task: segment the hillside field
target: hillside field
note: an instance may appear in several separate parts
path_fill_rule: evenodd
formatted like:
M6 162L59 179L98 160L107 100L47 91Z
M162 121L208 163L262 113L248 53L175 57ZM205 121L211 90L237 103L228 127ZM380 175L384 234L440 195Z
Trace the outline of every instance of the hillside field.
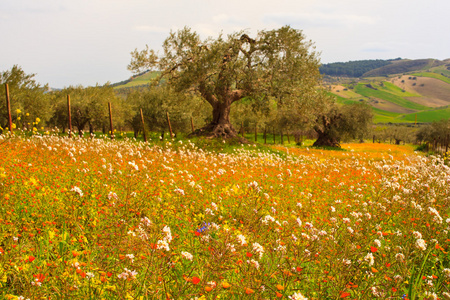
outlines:
M0 155L0 242L0 299L317 299L426 299L448 297L450 280L449 193L450 170L443 160L414 153L412 147L383 144L344 144L341 152L296 147L239 145L229 152L211 151L187 140L147 143L101 139L72 139L48 135L25 138L0 135L0 142L4 155Z
M350 103L353 101L365 102L374 108L374 123L396 123L415 122L417 117L417 122L431 122L450 118L450 114L447 114L450 103L450 79L444 76L433 73L413 73L415 74L393 76L386 78L375 78L361 79L358 83L330 85L328 87L331 93L336 96L339 103Z

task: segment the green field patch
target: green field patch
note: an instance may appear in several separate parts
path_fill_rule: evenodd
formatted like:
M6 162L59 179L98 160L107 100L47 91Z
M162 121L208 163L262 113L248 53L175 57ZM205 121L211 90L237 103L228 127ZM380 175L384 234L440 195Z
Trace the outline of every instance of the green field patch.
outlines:
M442 65L437 67L431 68L430 71L432 71L434 73L440 74L446 76L446 77L450 77L450 71L447 66L448 64L444 65Z
M437 79L450 84L450 78L444 76L440 74L429 72L422 72L418 73L410 74L413 76L427 77Z
M407 114L399 118L400 119L398 120L415 122L416 118L416 114L417 116L417 122L422 123L427 123L437 121L444 119L449 119L450 117L450 107L444 107L446 108L441 108L425 111L419 112L417 113Z
M337 103L340 104L351 104L357 102L357 100L353 99L345 98L335 94L336 93L328 92L328 95L333 97L335 98Z
M403 114L383 110L372 106L371 107L373 111L374 115L373 123L392 123L405 122L405 120L403 120L397 119ZM329 95L333 96L338 104L347 105L357 102L361 102L357 99L349 99L335 95L334 93L329 92Z
M398 118L402 116L402 114L383 110L373 107L372 108L372 109L374 113L374 118L373 122L376 123L391 123L406 122L403 120L399 120Z
M412 102L401 97L397 95L380 89L376 86L372 85L372 88L362 82L355 87L355 91L360 94L367 97L372 97L385 100L393 103L403 107L415 110L424 110L429 109L429 107Z
M421 95L419 94L409 92L405 91L396 85L390 82L383 82L383 86L376 87L381 89L383 89L382 90L393 94L402 97L421 97Z
M343 98L350 99L354 98L358 98L362 97L361 95L354 92L353 90L347 88L344 90L339 90L339 92L332 92L333 95L339 96Z

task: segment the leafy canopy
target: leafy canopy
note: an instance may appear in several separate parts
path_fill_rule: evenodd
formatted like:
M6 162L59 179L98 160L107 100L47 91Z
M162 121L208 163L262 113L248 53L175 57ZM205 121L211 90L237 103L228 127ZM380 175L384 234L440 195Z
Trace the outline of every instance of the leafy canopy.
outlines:
M141 51L136 50L131 53L132 59L128 69L136 73L146 70L160 70L167 83L173 86L176 91L190 91L198 94L213 107L213 123L215 117L214 110L219 108L226 109L234 102L247 97L255 99L258 107L267 106L270 99L275 99L278 106L291 107L304 110L303 114L316 110L326 97L317 91L320 78L319 68L320 62L312 42L305 39L302 31L286 26L279 29L266 31L259 31L255 38L251 38L246 32L242 31L225 36L221 33L216 39L210 38L202 40L198 34L187 27L177 32L171 32L163 45L163 53L160 57L147 47Z
M10 97L12 116L12 120L19 127L25 126L29 123L31 124L38 118L44 122L49 118L50 112L50 107L49 103L51 96L47 93L48 89L47 85L41 86L34 78L36 74L26 74L24 70L18 65L14 65L10 70L0 72L0 84L4 92L4 85L8 83ZM6 101L0 101L0 126L5 127L8 119L7 114Z

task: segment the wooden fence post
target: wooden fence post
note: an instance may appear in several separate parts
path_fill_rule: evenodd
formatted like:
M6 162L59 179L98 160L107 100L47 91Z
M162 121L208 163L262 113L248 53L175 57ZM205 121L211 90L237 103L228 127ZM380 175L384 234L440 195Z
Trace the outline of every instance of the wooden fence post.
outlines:
M241 132L243 138L244 136L244 131L243 120L241 123Z
M191 127L193 133L195 130L194 125L193 118L191 115Z
M68 115L68 125L69 129L68 127L69 132L68 133L68 137L71 138L72 134L72 129L71 114L71 110L70 95L67 95L67 99Z
M140 108L140 113L142 125L143 132L144 142L147 142L147 138L145 128L144 118L142 110L142 108Z
M111 103L109 101L108 103L109 115L110 125L111 139L114 139L114 132L113 128L112 115Z
M11 110L10 106L10 102L9 89L8 84L5 84L6 100L7 109L8 119L8 125L10 133L14 132L13 131L12 124Z
M264 144L266 144L267 143L266 138L266 133L267 129L266 131L267 127L265 125L264 130Z
M273 144L277 143L276 142L275 129L273 126Z
M449 143L449 135L447 135L446 140L446 148L445 153L449 152L448 151Z
M173 134L171 125L169 115L167 111L166 114L166 115L169 128L170 137L173 138Z
M437 142L438 153L441 153L442 155L442 142L439 136Z

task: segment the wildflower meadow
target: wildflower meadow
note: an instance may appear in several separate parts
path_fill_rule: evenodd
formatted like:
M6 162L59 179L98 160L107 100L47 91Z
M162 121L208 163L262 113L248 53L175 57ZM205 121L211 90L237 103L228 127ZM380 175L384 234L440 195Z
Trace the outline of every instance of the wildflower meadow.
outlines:
M267 147L238 146L231 152L203 150L187 139L150 143L131 141L112 141L100 138L85 139L36 134L30 137L0 135L0 299L342 299L450 299L449 224L449 205L450 169L442 158L415 154L412 147L381 144L345 144L342 151L275 146Z

